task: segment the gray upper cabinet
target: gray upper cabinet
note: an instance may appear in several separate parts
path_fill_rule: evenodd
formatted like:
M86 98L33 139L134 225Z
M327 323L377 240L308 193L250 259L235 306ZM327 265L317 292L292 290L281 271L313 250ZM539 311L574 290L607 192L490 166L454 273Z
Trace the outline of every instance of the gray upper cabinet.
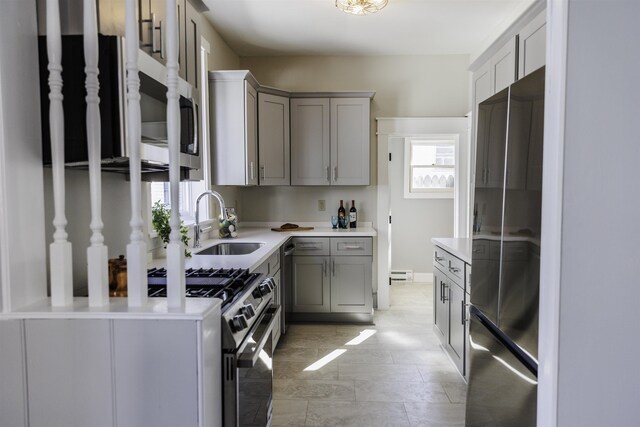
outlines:
M370 159L370 97L361 98L295 98L291 100L291 133L292 172L291 181L292 185L369 185L370 181L369 163Z
M184 44L181 37L181 53L184 48L185 54L180 57L180 70L184 70L183 78L191 84L196 94L200 94L200 72L199 68L200 60L200 41L201 37L200 14L196 8L187 0L184 4L184 22L182 22L183 17L179 15L179 20L184 29ZM179 1L179 7L182 2Z
M291 100L291 185L330 185L331 174L330 167L331 160L330 155L330 100L326 98L296 98Z
M370 98L333 98L330 103L331 133L331 150L332 180L331 185L368 185L370 181L369 171L370 151Z
M493 56L490 61L491 67L491 71L493 92L496 93L512 84L517 78L516 72L517 56L517 36L508 42L497 52Z
M258 104L256 82L248 71L217 71L209 73L211 144L211 175L213 185L233 185L242 186L258 184L257 157L257 124Z
M258 137L259 185L290 185L290 113L289 98L265 93L258 93Z
M521 30L519 36L519 65L518 69L520 78L525 76L545 65L546 43L546 10L538 15Z

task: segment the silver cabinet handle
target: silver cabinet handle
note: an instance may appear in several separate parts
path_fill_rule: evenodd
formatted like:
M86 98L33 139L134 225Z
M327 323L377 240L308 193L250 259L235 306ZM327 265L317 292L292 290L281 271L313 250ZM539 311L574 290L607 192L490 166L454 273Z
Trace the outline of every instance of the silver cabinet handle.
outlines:
M336 277L335 276L335 260L332 260L332 276Z
M327 275L327 261L326 258L323 262L324 266L323 264L323 272L325 278Z
M321 249L322 245L321 243L300 243L296 244L298 245L300 249Z
M464 325L466 321L465 316L465 305L464 300L461 300L461 324Z
M334 166L334 182L337 182L338 178L338 167L336 166Z
M440 281L440 301L443 302L444 302L444 282Z
M447 295L449 291L449 287L447 284L443 283L443 294L442 292L443 298L443 303L449 300L449 296Z
M443 257L438 257L436 254L435 259L438 262L444 261L445 258Z
M265 178L265 165L261 165L260 168L260 178L264 180Z
M250 179L252 182L255 178L255 166L253 161L251 161L250 164Z
M343 244L342 249L347 250L359 250L364 249L363 246L357 245L344 245Z
M455 267L450 267L448 268L450 272L456 273L460 272L460 269Z
M328 166L327 165L326 170L327 182L330 182L331 180L330 171L330 167Z

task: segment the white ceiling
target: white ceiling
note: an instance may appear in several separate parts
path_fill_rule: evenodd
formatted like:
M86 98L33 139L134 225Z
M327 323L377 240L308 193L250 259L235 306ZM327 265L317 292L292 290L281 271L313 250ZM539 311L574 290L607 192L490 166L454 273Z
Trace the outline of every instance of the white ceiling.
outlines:
M533 0L389 0L388 6L378 13L366 16L354 16L343 13L334 6L334 0L204 0L210 10L205 15L235 52L241 56L312 55L412 55L435 54L470 54L472 58L483 50L521 13L531 4Z

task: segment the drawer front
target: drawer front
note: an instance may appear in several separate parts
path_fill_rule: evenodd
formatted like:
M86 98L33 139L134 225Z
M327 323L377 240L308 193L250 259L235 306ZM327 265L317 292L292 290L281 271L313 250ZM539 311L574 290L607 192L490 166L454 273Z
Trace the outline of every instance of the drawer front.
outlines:
M436 245L434 252L434 264L440 267L443 271L447 271L448 267L448 258L449 254L444 250Z
M447 268L447 272L450 277L455 280L457 284L464 286L465 272L465 263L460 259L455 257L450 254L449 253L447 259L448 263Z
M364 237L362 238L331 238L331 255L368 256L372 256L372 239L368 237Z
M319 256L326 256L330 254L329 238L304 238L300 237L293 239L293 243L295 247L295 256Z

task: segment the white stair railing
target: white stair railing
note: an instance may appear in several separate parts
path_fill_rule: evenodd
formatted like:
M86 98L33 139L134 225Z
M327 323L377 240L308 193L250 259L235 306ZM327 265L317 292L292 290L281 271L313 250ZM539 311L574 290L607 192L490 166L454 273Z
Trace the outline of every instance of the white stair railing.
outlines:
M167 296L169 308L182 308L185 304L185 262L184 247L181 240L179 209L179 192L180 170L179 164L180 146L180 135L178 81L178 44L176 0L166 0L167 35L166 39L167 55L167 130L169 149L169 167L171 208L170 226L171 224L170 241L167 247Z
M125 7L125 33L126 53L128 118L127 135L130 147L130 165L131 213L130 228L131 226L130 242L127 246L127 275L128 305L132 307L146 306L148 300L147 291L147 247L142 228L141 195L141 159L140 155L141 133L141 121L138 67L138 28L135 0L126 0Z
M51 301L52 305L58 307L70 305L73 303L72 264L72 244L67 240L65 206L64 136L64 123L62 85L63 85L61 60L62 54L59 5L58 0L48 0L46 6L48 68L49 72L49 98L50 102L49 111L49 119L51 146L54 205L54 240L50 245L50 269Z
M103 226L101 212L102 200L101 175L101 126L99 104L98 34L96 4L96 0L84 0L84 18L83 16L85 71L86 75L87 107L86 115L91 207L91 220L90 227L92 234L90 241L91 245L87 249L89 305L93 307L105 306L109 304L108 273L108 248L104 245Z

